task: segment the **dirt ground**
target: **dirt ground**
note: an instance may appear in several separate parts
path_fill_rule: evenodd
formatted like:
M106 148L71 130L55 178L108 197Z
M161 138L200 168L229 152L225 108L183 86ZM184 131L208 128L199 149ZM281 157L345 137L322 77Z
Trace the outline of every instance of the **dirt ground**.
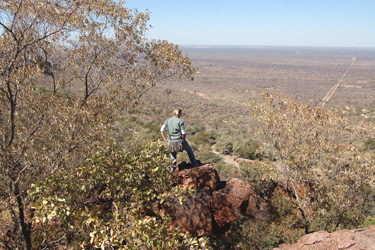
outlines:
M194 92L202 98L209 99L239 101L246 101L250 99L256 99L262 91L274 92L284 96L288 96L301 102L318 105L332 88L340 81L340 84L325 106L329 108L343 109L343 107L348 106L353 109L365 106L375 106L375 49L316 48L284 47L279 48L273 47L244 48L238 47L198 48L189 47L183 48L187 53L196 67L199 68L199 73L193 83L189 84L189 88L183 88L190 92Z
M235 166L239 168L240 166L240 162L252 162L252 160L247 159L234 156L229 155L225 155L219 152L215 151L210 151L213 153L220 156L226 163L235 165Z

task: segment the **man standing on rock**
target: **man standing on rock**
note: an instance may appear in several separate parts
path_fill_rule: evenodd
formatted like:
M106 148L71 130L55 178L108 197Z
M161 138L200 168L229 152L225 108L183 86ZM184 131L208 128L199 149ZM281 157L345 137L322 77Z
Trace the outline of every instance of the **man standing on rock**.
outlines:
M164 141L168 142L168 146L171 142L181 142L184 150L187 152L188 156L193 167L199 166L198 165L198 163L192 150L190 146L186 140L186 132L183 120L180 119L180 118L182 114L182 110L178 108L176 108L173 112L173 116L167 119L163 124L160 130ZM174 169L176 164L177 152L171 152L170 155L170 160L173 164L171 168L172 173ZM167 127L168 129L169 140L167 139L165 134L164 132Z

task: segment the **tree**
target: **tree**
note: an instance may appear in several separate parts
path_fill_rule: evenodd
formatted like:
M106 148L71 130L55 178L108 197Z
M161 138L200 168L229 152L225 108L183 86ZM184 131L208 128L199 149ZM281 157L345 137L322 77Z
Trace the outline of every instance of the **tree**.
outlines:
M124 1L106 0L102 1L84 0L0 0L0 183L1 211L10 217L0 230L0 243L4 248L11 249L23 246L26 250L32 248L32 238L34 210L33 201L28 194L32 184L68 168L75 168L81 165L85 158L93 154L98 146L112 141L111 132L115 119L121 112L130 108L149 89L171 77L191 79L195 71L189 60L176 45L163 41L148 40L145 36L148 29L149 14L126 8Z
M251 105L254 120L257 122L260 133L264 139L263 150L263 155L268 155L267 165L272 168L276 174L275 178L281 178L295 198L299 210L305 221L306 233L312 230L332 230L360 225L366 217L371 215L365 210L368 205L370 195L373 195L375 178L374 174L375 158L374 151L366 150L365 143L368 139L374 137L374 124L364 122L359 124L353 123L340 115L325 111L319 108L314 108L307 104L299 104L289 98L282 98L276 94L263 93L263 102Z

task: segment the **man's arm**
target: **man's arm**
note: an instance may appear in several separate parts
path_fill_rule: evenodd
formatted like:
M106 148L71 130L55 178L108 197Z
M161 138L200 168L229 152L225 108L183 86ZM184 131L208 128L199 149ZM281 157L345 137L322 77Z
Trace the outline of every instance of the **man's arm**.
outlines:
M180 125L181 133L183 139L186 139L186 132L184 124L184 123L183 121Z
M166 136L164 132L166 127L165 123L164 123L161 128L160 130L162 137L164 141L168 142L168 138L167 140Z
M168 140L165 135L164 131L161 131L161 135L162 135L164 141L168 142Z

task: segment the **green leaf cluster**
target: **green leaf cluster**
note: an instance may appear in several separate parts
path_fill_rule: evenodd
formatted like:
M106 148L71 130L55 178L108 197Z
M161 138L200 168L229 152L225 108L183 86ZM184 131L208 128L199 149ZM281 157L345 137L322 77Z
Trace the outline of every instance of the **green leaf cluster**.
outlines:
M375 177L374 173L375 157L373 150L369 150L375 129L373 124L368 122L355 123L340 115L304 104L299 104L289 98L282 98L276 94L263 93L263 102L251 104L253 118L258 123L258 130L263 142L260 149L268 159L263 162L277 173L277 178L284 181L288 190L295 196L295 202L305 222L306 232L318 230L335 230L360 226L366 218L373 216L373 212L368 209L369 205L374 203L373 194L374 185Z
M169 163L166 150L161 142L155 142L149 144L137 153L130 153L115 147L104 149L87 160L86 164L74 170L69 170L44 181L34 185L30 194L35 200L35 212L34 223L37 234L41 228L48 228L49 231L58 232L59 235L48 236L57 238L66 237L66 246L77 245L83 248L92 247L104 249L114 248L129 249L138 249L142 247L149 249L173 249L185 247L189 244L193 249L199 246L198 241L181 232L178 228L170 228L169 221L169 216L162 207L163 203L173 196L181 197L184 191L174 185L174 179L167 167Z

